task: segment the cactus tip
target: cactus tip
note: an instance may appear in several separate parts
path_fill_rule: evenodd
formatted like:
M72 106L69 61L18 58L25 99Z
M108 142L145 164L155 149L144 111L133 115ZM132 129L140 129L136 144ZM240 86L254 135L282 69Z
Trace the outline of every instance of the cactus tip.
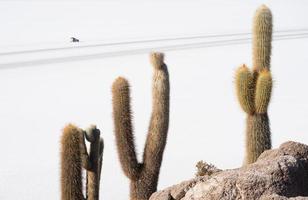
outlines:
M86 138L89 142L94 142L95 139L97 134L101 134L100 133L99 129L96 128L96 125L91 125L91 126L87 128L85 132Z
M264 4L262 4L257 10L257 11L255 12L260 13L268 15L271 15L271 10L268 8L270 7L268 7Z
M64 136L71 134L71 132L75 132L79 130L80 129L73 124L70 123L66 125L63 129L63 135L66 135Z
M114 81L113 86L113 90L117 88L129 87L129 83L128 82L125 78L121 77L119 77Z
M247 69L248 68L246 64L242 64L240 67L240 68L245 69Z
M236 71L236 74L248 71L250 71L246 64L243 64L239 66Z
M164 64L164 54L160 52L154 52L150 54L150 60L152 64L156 69L160 69Z
M263 4L258 8L261 9L270 9L264 4Z

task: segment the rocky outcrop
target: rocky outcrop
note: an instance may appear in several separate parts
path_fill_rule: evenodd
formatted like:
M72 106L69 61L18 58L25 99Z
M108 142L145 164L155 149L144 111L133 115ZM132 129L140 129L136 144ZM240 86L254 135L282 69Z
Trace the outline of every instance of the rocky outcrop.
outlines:
M251 200L257 199L266 200L285 200L289 199L296 200L308 200L308 146L300 143L292 142L286 142L277 149L264 151L255 163L239 168L235 169L220 171L211 175L207 175L195 178L170 187L155 193L151 196L150 200L223 200Z

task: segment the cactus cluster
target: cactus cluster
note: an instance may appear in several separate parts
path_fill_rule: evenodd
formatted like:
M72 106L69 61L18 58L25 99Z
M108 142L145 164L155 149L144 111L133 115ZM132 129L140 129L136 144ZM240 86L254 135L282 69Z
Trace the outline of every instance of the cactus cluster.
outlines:
M272 37L272 15L270 10L263 4L255 13L253 29L253 69L251 70L244 65L240 67L236 72L235 77L236 92L241 107L247 115L246 126L246 151L244 164L249 164L255 162L261 153L271 148L271 136L269 118L267 113L268 107L270 101L273 81L270 71L271 45Z
M130 98L129 85L127 80L120 77L116 79L112 87L113 101L113 113L115 128L115 133L120 162L123 170L125 174L131 181L130 187L132 200L148 200L152 193L156 191L160 169L167 138L169 119L169 76L166 64L164 62L164 55L161 53L152 53L150 57L154 70L152 91L153 95L152 106L152 113L146 143L144 148L143 161L139 163L137 159L135 147L130 107ZM100 136L100 132L94 125L85 131L69 123L64 129L61 141L61 180L62 200L99 200L99 194L100 177L102 164L102 157L104 144ZM84 197L83 193L82 170L86 170L86 196ZM90 153L88 154L87 148L85 143L86 139L90 144Z
M152 194L156 191L159 177L160 169L167 140L169 121L169 111L170 91L169 76L167 67L164 61L164 54L160 53L152 53L149 57L154 69L152 91L152 112L145 145L143 153L143 158L140 163L137 158L133 131L130 92L130 87L128 81L124 78L120 77L115 80L112 87L112 95L113 117L115 129L115 136L119 160L124 173L130 180L130 200L148 200ZM271 148L271 138L269 118L267 113L268 107L270 101L273 82L270 70L271 47L272 33L272 16L270 10L265 6L261 6L257 11L254 18L253 35L253 69L251 70L244 65L237 70L235 76L236 93L241 107L247 115L246 128L246 152L244 164L254 163L261 153L266 150ZM103 141L100 137L100 132L94 125L85 131L71 124L64 128L61 140L61 180L62 200L98 200L103 151L104 145ZM197 165L198 170L197 176L210 175L219 171L215 166L200 161ZM83 193L84 189L82 178L82 170L86 171L85 197ZM90 148L88 153L85 141L90 142ZM170 199L173 199L170 194Z
M102 159L104 144L103 140L100 136L100 131L95 127L97 126L92 126L85 131L71 124L69 124L64 128L61 140L61 200L99 200L99 188L100 178L102 163ZM83 169L86 170L86 198L83 194L83 189L82 172ZM87 149L85 142L85 139L90 142L90 154L88 154Z
M153 97L152 102L152 112L146 142L144 149L143 158L143 162L138 162L135 149L132 121L132 116L130 106L130 97L129 84L127 80L121 77L117 78L113 84L112 90L113 98L113 113L115 128L116 141L120 162L125 175L130 179L130 200L148 200L152 193L156 191L164 149L166 144L169 120L169 77L167 67L164 62L164 55L161 53L151 53L150 58L154 69L152 93Z

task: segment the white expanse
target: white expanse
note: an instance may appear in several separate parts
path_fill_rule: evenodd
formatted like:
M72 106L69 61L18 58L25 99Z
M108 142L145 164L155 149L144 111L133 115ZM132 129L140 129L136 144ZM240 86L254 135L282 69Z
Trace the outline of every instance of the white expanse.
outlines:
M83 128L95 123L100 128L105 142L104 159L100 192L101 199L120 200L128 199L128 180L121 171L116 150L113 130L111 96L111 86L114 79L119 76L127 77L132 87L132 102L137 149L141 158L151 110L151 85L152 69L148 61L148 54L144 54L92 59L74 60L70 62L31 65L31 60L67 56L72 56L105 52L113 49L99 47L86 49L26 54L1 55L5 52L39 48L62 47L76 45L69 42L71 35L81 39L80 45L104 42L128 41L138 39L172 37L206 34L250 32L252 17L256 8L264 3L271 8L274 18L274 30L295 29L308 29L308 2L296 0L256 1L225 0L201 1L133 1L0 1L0 67L9 62L21 62L18 66L7 69L0 69L0 134L1 138L0 153L0 200L49 200L60 199L59 142L62 129L69 121ZM239 167L243 161L245 114L240 108L235 95L233 82L234 72L238 65L245 63L251 66L251 43L237 45L170 51L166 51L166 62L169 67L171 86L171 110L169 134L159 181L158 190L194 176L196 161L204 160L224 169ZM272 71L275 82L269 113L271 123L273 147L278 147L283 141L292 140L308 144L308 100L307 89L308 38L296 39L273 42ZM117 47L113 50L148 47L144 45Z

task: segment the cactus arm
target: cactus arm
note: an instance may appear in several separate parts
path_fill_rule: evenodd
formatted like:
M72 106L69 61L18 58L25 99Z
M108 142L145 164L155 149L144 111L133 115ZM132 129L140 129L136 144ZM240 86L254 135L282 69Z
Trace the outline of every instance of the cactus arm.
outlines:
M85 138L88 138L90 143L90 153L89 157L90 161L91 162L93 166L92 168L96 168L94 166L96 165L97 161L98 158L100 154L99 155L100 149L100 133L99 129L97 129L95 125L92 125L91 127L86 130L86 135L88 135L89 136Z
M79 134L81 135L80 145L79 143L81 157L82 165L83 168L87 170L91 170L93 166L92 166L91 162L90 157L88 154L87 149L85 142L85 137L86 133L87 132L83 131Z
M259 73L258 79L256 85L255 102L256 112L261 114L267 112L267 110L270 100L271 96L272 84L272 80L271 73L267 70L265 69Z
M71 124L69 124L63 129L63 133L61 139L61 200L82 200L84 199L82 191L82 162L80 156L80 149L79 147L81 138L82 130Z
M134 141L133 130L131 119L130 98L130 94L128 81L125 79L120 77L115 80L112 89L113 115L115 127L115 135L118 153L120 162L125 175L132 180L137 180L140 173L140 166L137 160Z
M100 138L99 145L99 157L102 157L103 156L104 146L104 142L103 138Z
M249 114L253 114L255 110L254 103L254 79L252 74L249 70L245 65L243 65L236 71L235 78L235 83L237 96L239 101L240 105L244 111L245 112Z
M144 165L144 170L146 170L154 173L158 176L162 160L164 150L166 143L168 130L169 120L169 102L170 96L169 76L168 72L167 67L164 62L164 55L161 53L152 53L150 56L154 70L152 92L152 111L150 123L147 137L144 149L143 161Z
M91 140L90 141L90 155L89 157L92 167L91 169L87 170L87 192L86 190L87 196L87 200L97 200L99 199L99 195L100 175L100 163L101 159L100 148L100 133L99 129L97 129L95 125L92 125L91 127L86 130L87 139Z
M264 5L262 5L256 12L254 17L253 24L253 61L254 71L260 71L265 68L270 69L271 46L272 36L272 14L269 8Z
M104 143L104 142L103 138L100 138L99 149L99 156L98 167L99 181L101 177L101 172L103 160Z

